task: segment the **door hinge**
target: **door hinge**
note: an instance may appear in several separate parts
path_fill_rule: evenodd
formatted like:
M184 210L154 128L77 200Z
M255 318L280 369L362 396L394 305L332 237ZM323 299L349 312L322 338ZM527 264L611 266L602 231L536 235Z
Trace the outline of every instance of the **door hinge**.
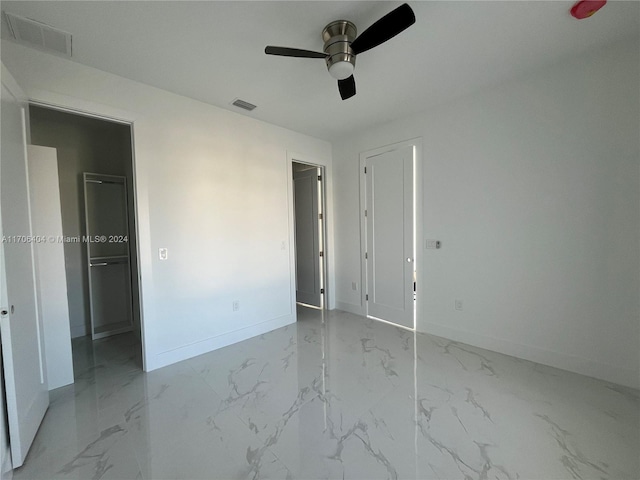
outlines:
M320 251L319 254L320 257L323 257L323 251Z
M319 213L319 219L322 220L323 218L323 214L321 213Z
M364 167L364 172L366 175L367 171L367 167Z
M321 288L320 290L320 294L324 294L324 288Z
M322 181L322 176L319 175L318 177L318 181Z
M364 214L364 215L366 218L368 213L367 209L365 209Z
M368 259L368 252L365 252L365 259Z
M368 294L365 295L365 300L367 300L368 302L369 297L368 299Z

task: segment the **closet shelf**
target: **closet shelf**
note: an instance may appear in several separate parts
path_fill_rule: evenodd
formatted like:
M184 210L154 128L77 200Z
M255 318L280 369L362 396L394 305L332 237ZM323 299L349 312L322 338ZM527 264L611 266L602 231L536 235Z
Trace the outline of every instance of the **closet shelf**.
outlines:
M96 238L96 234L100 234L102 242L86 242L92 339L97 339L133 330L133 320L131 278L131 263L128 250L131 245L106 243L104 240L110 236L128 238L129 234L128 203L127 197L126 178L122 176L106 175L84 172L85 216L85 233L88 238Z
M114 256L110 256L90 257L90 267L105 266L119 264L126 264L129 260L128 255L118 255Z

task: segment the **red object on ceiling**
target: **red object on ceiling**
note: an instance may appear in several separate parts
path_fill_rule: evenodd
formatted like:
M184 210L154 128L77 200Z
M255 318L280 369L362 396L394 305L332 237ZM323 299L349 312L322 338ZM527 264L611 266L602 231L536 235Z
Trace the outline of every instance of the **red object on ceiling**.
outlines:
M571 15L577 19L584 19L590 17L606 4L606 0L581 0L572 7L570 11Z

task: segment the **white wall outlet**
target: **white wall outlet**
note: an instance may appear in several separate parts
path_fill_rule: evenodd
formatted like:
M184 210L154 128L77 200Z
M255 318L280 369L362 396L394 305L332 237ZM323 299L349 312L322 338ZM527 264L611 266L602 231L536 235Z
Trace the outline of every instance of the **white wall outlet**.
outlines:
M455 298L454 303L455 310L462 311L463 309L463 300L461 299L456 299Z
M166 248L159 248L159 259L162 260L167 260L168 258L168 249Z
M234 300L236 301L233 301L232 306L233 311L238 311L240 307L239 301L238 300Z
M286 250L286 243L287 242L283 241L281 243L280 249L281 247L281 250Z
M356 282L352 282L352 290L357 291L358 289L358 283Z

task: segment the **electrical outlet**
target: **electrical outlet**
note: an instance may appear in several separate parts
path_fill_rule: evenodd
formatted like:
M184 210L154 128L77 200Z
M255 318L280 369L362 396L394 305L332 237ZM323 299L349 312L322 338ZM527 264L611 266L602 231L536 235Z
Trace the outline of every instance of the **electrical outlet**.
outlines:
M352 282L352 290L356 291L358 290L358 286L357 282Z
M462 311L463 309L463 300L461 299L455 299L454 304L455 310Z
M233 300L232 307L233 311L238 311L240 307L240 305L238 300L234 301Z
M168 258L168 249L166 248L159 248L159 259L162 260L167 260Z

